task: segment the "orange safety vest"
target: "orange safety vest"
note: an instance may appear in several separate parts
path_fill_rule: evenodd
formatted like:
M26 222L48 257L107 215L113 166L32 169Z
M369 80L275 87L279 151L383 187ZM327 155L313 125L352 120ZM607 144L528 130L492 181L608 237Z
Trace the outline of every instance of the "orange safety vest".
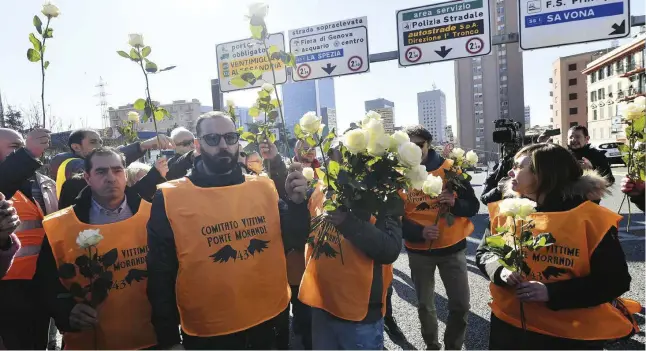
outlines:
M440 234L439 238L431 242L427 240L423 242L413 242L405 241L405 246L410 249L415 250L423 250L438 249L452 246L469 236L473 232L474 228L473 224L468 218L462 217L455 217L453 225L449 226L445 219L441 218L438 223ZM432 199L420 190L415 189L411 189L399 193L405 204L405 218L413 222L423 226L427 226L434 225L437 216L439 212L439 203L437 199ZM440 176L444 183L445 177L445 170L449 170L454 162L450 159L446 159L441 167L429 173L435 176Z
M556 240L554 245L532 252L527 252L526 262L531 270L526 279L547 283L582 277L590 275L590 257L609 229L613 226L617 226L622 217L611 211L588 201L569 211L538 213L529 215L536 227L531 231L535 234L550 232ZM555 311L550 309L542 302L523 303L527 329L533 332L556 337L580 340L608 340L624 337L631 333L633 325L620 311L609 303L587 308L566 309ZM520 304L513 287L503 287L490 283L490 290L493 300L490 305L495 316L513 326L521 329L520 312ZM489 209L492 234L499 227L511 222L511 218L499 214L499 202L488 204Z
M144 349L157 344L156 337L151 321L151 309L146 292L147 284L146 279L147 275L146 256L148 251L146 226L150 216L151 204L142 200L139 209L135 215L128 219L119 222L103 225L86 224L79 221L71 206L47 216L43 223L56 263L59 268L64 264L74 264L81 255L88 256L87 249L79 249L76 240L79 232L88 229L98 229L103 238L97 246L98 254L103 257L106 253L116 251L117 257L115 263L108 267L104 266L104 270L112 273L112 281L106 299L96 308L99 322L94 330L64 333L63 337L66 347L70 349L133 349ZM79 267L76 267L76 275L70 279L60 279L64 286L72 291L72 286L86 286L91 282L81 274Z
M308 241L314 240L322 231L326 231L325 238L327 250L318 257L312 257L312 246L307 243L305 255L306 265L299 292L299 300L309 306L321 309L341 319L352 321L362 321L367 315L371 289L373 280L373 269L374 261L357 248L329 223L323 223L315 231L311 232ZM308 201L308 207L313 218L323 213L324 194L320 182ZM391 264L382 266L382 316L386 311L386 295L393 277L393 268ZM369 220L373 225L376 221L374 216ZM343 261L341 260L341 250Z
M71 162L72 161L80 159L81 158L69 158L65 160L59 165L59 166L56 177L56 184L57 198L60 198L60 194L62 190L63 185L66 180L66 170L67 164Z
M279 198L273 182L268 177L246 176L245 182L237 185L209 188L196 187L187 177L158 185L163 193L166 213L173 231L179 264L176 282L176 297L182 328L188 335L206 337L230 334L248 329L276 317L287 308L291 297L291 291L287 279L286 264L278 208Z
M22 192L17 191L11 199L21 222L15 233L21 242L21 247L16 253L12 264L8 272L2 279L5 280L31 280L36 272L37 261L45 234L42 223L44 215L42 210L38 204L27 198Z

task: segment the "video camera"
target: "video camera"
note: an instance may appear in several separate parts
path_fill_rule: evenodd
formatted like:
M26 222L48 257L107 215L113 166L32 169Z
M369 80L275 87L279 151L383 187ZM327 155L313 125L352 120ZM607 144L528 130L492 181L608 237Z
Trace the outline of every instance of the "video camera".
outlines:
M498 144L519 143L519 145L522 141L521 125L520 122L509 119L499 119L494 121L495 129L493 133L493 142Z

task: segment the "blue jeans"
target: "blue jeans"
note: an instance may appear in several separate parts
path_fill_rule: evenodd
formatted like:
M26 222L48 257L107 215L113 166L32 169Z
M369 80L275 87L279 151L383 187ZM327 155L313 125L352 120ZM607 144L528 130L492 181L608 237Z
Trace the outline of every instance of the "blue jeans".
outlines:
M314 350L382 350L384 342L383 336L384 326L384 322L383 318L373 323L360 323L338 319L325 311L320 309L312 308L312 345Z

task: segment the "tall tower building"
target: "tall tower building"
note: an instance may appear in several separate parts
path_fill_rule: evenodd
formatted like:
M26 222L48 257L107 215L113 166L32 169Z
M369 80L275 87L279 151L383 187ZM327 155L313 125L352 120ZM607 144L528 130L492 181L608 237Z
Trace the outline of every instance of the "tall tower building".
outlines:
M394 102L388 100L383 98L377 98L379 99L369 100L364 102L365 110L367 112L372 110L374 111L378 109L387 108L394 108Z
M322 107L336 109L335 98L334 82L332 78L295 82L291 79L291 75L288 73L288 80L286 84L282 85L282 92L284 117L287 130L293 133L294 126L300 119L306 112L315 111L320 117L323 113Z
M512 119L524 125L523 59L518 43L495 45L490 55L472 58L462 59L455 61L457 110L457 134L460 146L467 149L476 149L482 161L498 159L499 146L493 142L494 121L501 118ZM518 33L517 1L488 0L490 5L491 27L492 35L497 35L509 33Z
M526 130L531 128L531 109L529 105L527 106L525 106L524 115L524 122L525 128Z
M446 108L446 102L445 95L440 89L433 89L435 90L417 93L418 119L419 123L433 135L433 143L442 143L446 141L445 129L447 125Z

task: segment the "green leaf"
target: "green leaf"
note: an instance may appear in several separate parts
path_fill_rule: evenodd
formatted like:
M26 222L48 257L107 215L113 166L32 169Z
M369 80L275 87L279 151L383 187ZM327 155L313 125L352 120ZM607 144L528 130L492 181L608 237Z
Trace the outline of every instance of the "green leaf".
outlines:
M495 232L498 234L505 233L509 230L508 229L506 226L500 226L495 228Z
M336 210L338 206L331 200L326 200L324 203L324 210L328 212L331 212Z
M275 121L278 116L278 111L274 110L275 111L270 111L267 115L270 121Z
M520 241L523 243L525 243L531 240L533 240L533 236L531 232L526 230L527 231L523 231L520 236Z
M154 116L155 120L160 121L164 119L165 115L163 111L160 110L162 109L159 109L154 112Z
M336 161L330 160L328 163L327 169L327 173L332 177L336 178L338 175L341 168L340 164Z
M506 244L505 240L504 239L501 235L494 235L486 237L485 241L486 245L493 248L497 248L502 249Z
M257 92L259 93L258 94L259 98L265 98L269 96L269 93L266 91L262 89L261 90Z
M269 132L268 134L268 138L269 142L273 144L274 143L276 142L276 135L275 137L274 133Z
M236 76L231 79L231 84L239 88L242 88L247 86L249 84L244 80L243 80L241 76Z
M124 51L117 51L118 54L123 57L129 59L131 59L131 57Z
M162 69L157 72L162 72L171 70L177 67L173 65L174 66L169 66Z
M260 109L259 109L255 106L254 106L249 109L249 116L254 117L258 117L260 114Z
M304 134L300 125L301 124L296 123L294 126L294 134L297 139L303 139L305 138L305 134Z
M142 98L141 98L139 99L138 99L134 102L133 107L137 110L144 110L146 106L146 100Z
M274 108L278 109L280 106L280 105L277 99L274 99L270 101L270 103Z
M268 52L271 56L274 53L281 51L280 50L277 45L272 45L268 48Z
M455 221L455 216L452 214L448 212L446 212L445 219L447 223L447 224L450 228L454 223Z
M310 147L315 147L317 144L316 140L311 136L308 136L305 140Z
M145 66L145 70L150 73L156 73L158 69L157 65L153 62L147 62Z
M36 14L33 19L33 24L36 29L38 33L42 35L42 22L38 16Z
M48 67L50 63L49 61L45 61L43 65L44 69L46 70Z
M34 48L36 51L40 51L42 46L42 45L39 39L32 33L30 33L29 36L29 40L32 44Z
M642 116L638 118L633 120L632 123L633 130L637 132L643 132L643 131L646 126L646 118L642 113Z
M40 61L41 57L40 53L32 48L29 48L27 53L27 57L29 61L33 62L37 62Z
M129 56L131 59L137 62L141 61L142 58L141 57L137 51L133 48L130 51Z
M541 233L534 237L534 239L531 245L528 245L528 248L533 251L537 250L541 248L553 245L556 241L556 240L551 233Z
M253 39L260 40L264 37L264 27L260 25L250 25L250 29L252 36Z
M628 153L630 150L629 146L624 144L618 144L617 148L623 153Z
M322 144L323 153L327 155L331 147L332 141L333 140L327 140Z
M150 46L146 46L142 49L141 54L141 56L145 58L151 53L151 48Z
M53 38L53 28L49 27L51 28L47 28L46 32L42 34L43 36L43 38Z
M249 132L245 132L241 134L240 138L246 141L251 143L255 143L256 141L256 135L253 133Z

